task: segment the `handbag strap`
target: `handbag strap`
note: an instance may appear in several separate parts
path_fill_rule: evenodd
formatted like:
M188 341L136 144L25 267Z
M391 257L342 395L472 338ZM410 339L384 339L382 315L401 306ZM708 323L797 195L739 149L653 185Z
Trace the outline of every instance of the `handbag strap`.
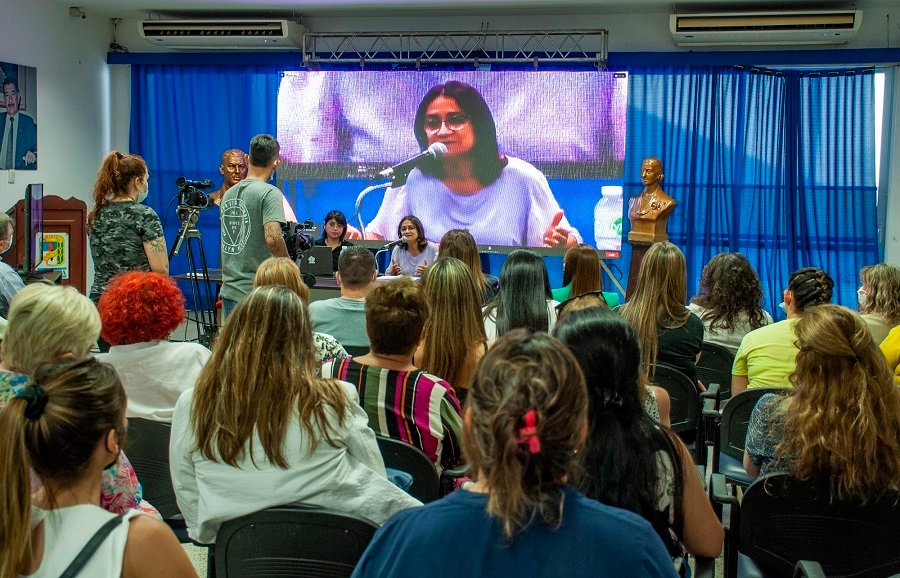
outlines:
M118 515L109 520L100 527L63 572L59 578L75 578L89 561L99 547L105 540L111 532L117 528L123 520L123 515Z

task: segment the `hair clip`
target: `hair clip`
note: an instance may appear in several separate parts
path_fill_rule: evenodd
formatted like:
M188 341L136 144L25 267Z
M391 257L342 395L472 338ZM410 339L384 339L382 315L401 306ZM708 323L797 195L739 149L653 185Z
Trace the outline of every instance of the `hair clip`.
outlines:
M518 441L519 445L526 445L530 454L534 455L541 452L541 444L540 439L537 434L537 429L538 418L536 410L533 408L525 412L522 419L525 425L519 428L519 436Z
M44 388L38 383L33 383L26 387L16 396L26 400L26 407L24 413L25 417L31 420L36 420L41 417L48 402L49 398Z

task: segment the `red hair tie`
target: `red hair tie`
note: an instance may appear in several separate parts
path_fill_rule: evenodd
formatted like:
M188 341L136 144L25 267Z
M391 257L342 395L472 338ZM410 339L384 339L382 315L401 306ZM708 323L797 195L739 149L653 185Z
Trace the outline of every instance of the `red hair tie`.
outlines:
M541 449L541 443L537 433L537 427L538 419L536 410L532 408L525 412L523 418L524 426L519 429L519 437L518 441L520 445L526 445L530 454L534 455L540 453Z

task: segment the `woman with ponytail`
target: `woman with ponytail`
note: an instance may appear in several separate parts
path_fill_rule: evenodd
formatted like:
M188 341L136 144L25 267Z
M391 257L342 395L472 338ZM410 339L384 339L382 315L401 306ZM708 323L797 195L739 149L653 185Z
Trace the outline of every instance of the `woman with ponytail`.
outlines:
M196 577L193 566L171 530L162 522L133 510L120 517L99 507L101 475L105 468L116 461L125 432L125 393L113 368L91 358L79 359L68 358L38 367L28 385L0 411L0 478L0 578L12 578L20 576L53 577L64 575L97 576L145 577L156 576ZM89 556L80 572L70 566L92 537L105 525L112 530ZM31 495L31 473L42 480L42 489Z
M884 492L900 488L900 390L894 384L890 369L861 317L848 309L833 304L810 308L796 323L796 340L799 347L795 370L789 378L794 388L785 396L767 394L760 399L751 415L744 458L745 469L753 476L775 471L787 471L800 480L818 480L828 484L832 499L863 502L877 498Z
M92 193L94 205L87 218L87 227L95 271L94 281L90 293L91 300L97 303L107 284L115 274L130 270L152 271L168 275L168 258L165 240L159 217L153 209L142 204L147 195L149 175L146 164L140 156L113 151L105 157L99 169Z
M635 514L590 500L568 485L578 452L583 446L587 430L586 411L588 399L583 376L576 360L563 344L545 333L519 329L508 332L496 342L479 364L465 410L463 448L475 483L423 507L395 514L376 534L354 572L354 577L417 575L427 566L432 577L454 577L467 575L532 577L627 576L675 576L675 571L661 541L647 522Z

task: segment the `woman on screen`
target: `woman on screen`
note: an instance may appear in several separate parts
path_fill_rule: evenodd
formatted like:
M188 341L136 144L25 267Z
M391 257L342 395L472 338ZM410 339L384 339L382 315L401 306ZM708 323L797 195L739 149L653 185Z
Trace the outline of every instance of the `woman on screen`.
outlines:
M447 152L437 158L430 159L411 171L405 185L387 191L378 213L366 231L368 238L387 238L406 214L415 214L428 223L432 238L438 239L450 229L468 228L479 244L548 247L571 247L581 242L580 234L570 225L550 189L547 180L541 172L523 160L503 155L499 152L495 122L484 98L470 85L455 80L430 88L417 108L413 131L422 150L437 142L446 145Z

